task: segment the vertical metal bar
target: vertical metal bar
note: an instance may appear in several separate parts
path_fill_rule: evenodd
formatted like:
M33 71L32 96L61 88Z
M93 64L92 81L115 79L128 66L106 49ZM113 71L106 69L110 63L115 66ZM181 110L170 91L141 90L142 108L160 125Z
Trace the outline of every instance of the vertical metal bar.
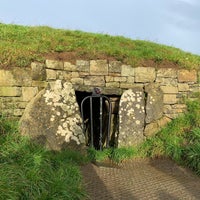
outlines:
M104 127L102 127L103 113L102 112L103 110L102 105L103 107L102 103L103 101L102 100L102 96L100 96L100 132L99 143L100 149L101 151L103 147L102 143L103 144L102 138L103 140L102 132L102 128Z
M93 105L92 98L90 95L90 124L91 128L90 126L91 130L91 145L90 143L91 147L94 147L94 139L93 124Z
M86 133L85 134L86 130L86 129L84 121L84 115L83 104L85 100L84 98L83 101L81 103L81 114L82 120L83 130L84 136Z
M106 147L108 148L109 147L110 135L110 131L111 117L112 109L112 105L109 99L108 98L109 108L109 115L108 124L107 137Z

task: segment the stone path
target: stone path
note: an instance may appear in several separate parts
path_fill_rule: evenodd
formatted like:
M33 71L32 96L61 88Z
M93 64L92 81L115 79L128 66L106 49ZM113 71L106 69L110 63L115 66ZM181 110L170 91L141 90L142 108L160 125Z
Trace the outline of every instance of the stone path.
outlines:
M181 200L183 199L188 200L192 199L196 200L200 200L200 177L197 176L190 171L176 165L173 161L166 159L144 159L139 159L128 161L123 163L118 166L107 165L102 163L97 165L93 164L89 164L81 168L82 173L84 178L84 183L87 191L89 195L88 199L93 200L147 200L145 199L151 200L158 199Z

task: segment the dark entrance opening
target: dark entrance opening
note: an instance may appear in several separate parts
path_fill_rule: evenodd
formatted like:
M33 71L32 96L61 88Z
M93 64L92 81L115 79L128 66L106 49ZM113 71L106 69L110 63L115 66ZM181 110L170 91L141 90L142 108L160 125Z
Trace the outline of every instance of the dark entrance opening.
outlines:
M119 128L119 116L118 114L119 110L119 106L120 96L118 95L111 95L107 94L104 96L108 97L112 107L111 114L110 129L109 142L109 146L112 147L116 147L117 145L118 136ZM98 135L100 127L99 120L100 105L99 98L94 98L93 101L92 105L93 113L93 121L94 127L93 125L94 136L93 140L94 148L96 149L100 149L99 142L99 135ZM85 101L84 105L83 106L83 111L84 115L83 117L85 121L84 122L86 125L85 137L86 141L86 145L89 146L91 145L91 141L90 137L91 132L90 117L90 101ZM106 130L108 126L107 121L108 123L108 108L105 102L103 102L103 111L102 109L103 117L103 122L102 127L103 135L102 133L103 139L103 146L105 146L106 142ZM81 103L85 97L91 96L92 94L91 92L87 92L77 91L75 92L77 101L81 112Z

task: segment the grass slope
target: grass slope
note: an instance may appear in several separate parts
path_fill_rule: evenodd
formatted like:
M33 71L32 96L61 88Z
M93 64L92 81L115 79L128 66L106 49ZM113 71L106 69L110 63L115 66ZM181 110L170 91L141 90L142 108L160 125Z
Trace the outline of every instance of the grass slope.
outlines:
M138 66L171 67L179 67L191 69L194 68L199 69L200 65L200 56L194 55L184 52L179 49L147 41L133 40L119 36L114 36L99 34L87 33L79 31L74 31L55 29L48 27L32 27L16 25L12 25L0 24L0 67L7 67L18 66L23 67L30 66L31 61L43 61L50 56L54 58L63 60L88 59L112 59L122 61L123 63L130 64L133 66Z

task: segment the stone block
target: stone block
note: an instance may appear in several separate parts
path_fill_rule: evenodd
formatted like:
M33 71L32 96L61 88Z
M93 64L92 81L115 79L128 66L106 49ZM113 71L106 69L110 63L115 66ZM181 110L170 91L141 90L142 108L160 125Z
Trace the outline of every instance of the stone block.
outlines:
M48 69L46 69L47 80L56 80L57 76L56 70Z
M132 83L133 85L135 81L135 77L127 77L127 83Z
M177 103L177 99L176 94L164 94L163 103L166 104L173 104Z
M114 77L114 81L119 82L126 82L127 81L127 77Z
M134 76L135 74L135 68L134 68L130 65L122 65L121 69L122 67L121 72L121 76Z
M90 75L108 75L108 65L107 60L91 60L90 63Z
M118 88L111 88L105 87L103 88L102 89L102 93L104 94L108 94L113 95L111 94L116 95L121 95L122 93L122 89Z
M79 78L79 73L77 72L72 72L71 75L72 78Z
M84 85L91 86L100 86L98 87L102 86L105 86L105 81L104 76L89 76L85 78L84 81Z
M43 81L32 81L32 86L31 84L32 87L45 88L47 86L47 82Z
M124 89L128 89L135 88L135 85L131 83L123 82L120 83L120 88Z
M22 87L22 100L25 101L30 101L38 92L38 88L36 87Z
M80 78L84 78L90 74L87 72L79 72L79 76Z
M71 71L69 72L73 71L77 71L77 66L72 64L69 62L64 62L64 70L67 71Z
M163 93L168 94L174 94L178 93L178 87L174 86L166 85L167 86L162 86L160 87L163 92Z
M122 63L119 61L110 61L109 64L109 69L108 67L109 71L108 69L109 73L121 73L121 67Z
M12 72L7 70L0 70L0 86L15 86L16 82L15 78L13 76Z
M55 70L56 74L56 79L64 80L62 79L64 79L63 72L65 71L59 70Z
M157 120L162 117L163 113L163 93L158 84L153 84L153 83L146 86L145 87L145 91L147 95L146 98L146 117L145 119L146 123L150 123Z
M72 85L73 84L83 85L83 78L72 78L71 81Z
M64 69L64 65L63 62L54 60L46 60L46 68L51 69L59 70L63 70Z
M89 61L81 60L77 60L76 63L77 70L80 72L88 72L89 74L90 68L90 62Z
M14 77L16 81L15 85L18 86L31 86L32 83L31 70L30 68L24 68L16 67L12 69L13 77Z
M70 72L64 71L63 74L63 79L69 81L72 77L72 72Z
M31 74L32 80L34 80L41 81L46 80L46 72L45 65L41 63L38 63L34 62L32 63L31 64Z
M23 115L24 111L24 109L14 109L14 112L13 113L15 117L21 117Z
M108 82L107 84L106 82L106 87L109 87L114 88L112 87L117 88L119 87L119 82Z
M139 67L135 68L135 82L141 82L139 83L143 82L145 83L154 82L156 77L156 73L155 68L149 67Z
M22 87L0 87L0 96L9 97L16 97L21 96L22 93L21 88Z
M119 130L118 145L119 147L136 145L141 143L144 139L143 130L144 130L145 112L144 105L145 107L144 95L143 88L133 88L135 89L130 89L125 91L122 95L120 100L119 109Z
M157 77L156 79L156 83L160 83L160 85L170 85L177 86L178 82L176 78L169 78Z
M157 77L172 78L177 78L177 70L176 69L168 68L161 68L157 70Z
M190 90L189 85L186 83L179 83L178 86L178 91L181 92L186 92Z
M158 132L159 128L158 124L156 122L152 122L154 123L147 124L144 131L144 135L147 137L149 137L153 136Z
M178 71L178 82L182 83L183 82L192 82L196 83L197 81L197 71L195 70L191 70L191 71L183 69L182 69Z
M185 112L187 108L185 104L174 104L176 105L172 105L173 114L174 113L181 113Z
M110 76L105 76L105 81L108 82L113 82L114 81L114 77Z
M0 70L0 86L23 86L21 85L29 86L31 85L32 79L30 75L31 74L31 70L29 69L24 69L17 67L17 68L15 67L11 69L13 70Z
M166 125L171 121L171 119L167 117L163 117L157 121L158 127L161 128L162 128Z

